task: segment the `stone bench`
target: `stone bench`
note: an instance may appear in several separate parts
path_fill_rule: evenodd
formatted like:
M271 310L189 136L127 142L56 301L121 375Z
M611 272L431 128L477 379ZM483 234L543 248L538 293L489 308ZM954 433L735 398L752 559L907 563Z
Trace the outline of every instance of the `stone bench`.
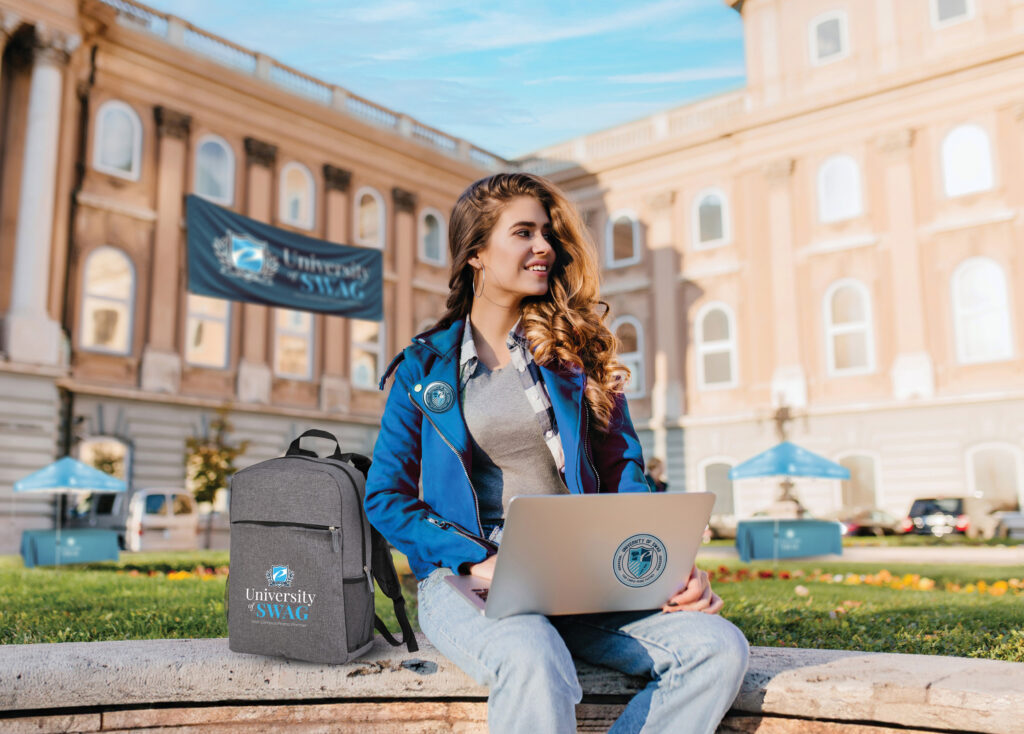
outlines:
M10 734L56 732L257 732L461 733L486 732L486 689L475 684L420 636L421 650L413 655L379 641L371 654L348 665L336 666L292 662L229 652L226 639L128 641L0 646L0 731ZM1024 664L964 658L754 647L744 685L719 731L733 733L881 734L886 731L1024 733ZM580 663L579 671L586 698L578 708L579 731L605 731L643 681Z

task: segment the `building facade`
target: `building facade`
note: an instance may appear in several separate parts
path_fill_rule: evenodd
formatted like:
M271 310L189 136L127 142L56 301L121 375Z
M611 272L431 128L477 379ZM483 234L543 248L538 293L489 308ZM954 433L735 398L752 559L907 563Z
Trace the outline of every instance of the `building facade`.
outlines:
M0 97L0 297L0 518L0 553L16 551L21 528L53 525L52 498L13 498L12 482L68 452L94 462L108 461L135 486L183 486L185 438L206 435L219 410L228 409L234 441L250 441L240 467L282 453L294 436L312 425L334 431L346 449L370 453L384 401L376 383L389 358L443 311L447 290L447 211L468 183L506 165L503 159L171 17L127 0L34 2L0 0L3 58ZM250 218L325 240L383 250L385 321L361 321L207 298L186 293L184 196L192 192Z
M716 512L747 516L766 507L776 496L776 480L728 482L728 468L776 443L774 414L783 405L796 417L788 426L790 439L851 469L850 482L798 482L798 496L816 515L852 505L880 506L902 517L916 496L982 494L996 507L1024 505L1024 56L1024 3L1019 0L926 0L869 3L850 0L733 0L745 23L746 88L540 150L522 165L559 181L587 214L602 251L605 295L637 373L632 409L649 451L668 460L669 488L718 492Z

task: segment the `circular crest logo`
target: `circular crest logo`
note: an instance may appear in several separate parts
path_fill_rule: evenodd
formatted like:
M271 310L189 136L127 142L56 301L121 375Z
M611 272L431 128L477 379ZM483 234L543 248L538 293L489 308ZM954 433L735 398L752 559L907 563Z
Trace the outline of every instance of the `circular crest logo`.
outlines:
M618 580L626 586L637 588L649 585L659 578L664 571L667 561L667 552L663 543L653 535L645 534L637 534L628 538L620 544L613 557L613 570Z
M424 391L424 402L427 408L434 412L443 412L449 409L454 403L455 398L453 388L444 382L437 381L427 385Z

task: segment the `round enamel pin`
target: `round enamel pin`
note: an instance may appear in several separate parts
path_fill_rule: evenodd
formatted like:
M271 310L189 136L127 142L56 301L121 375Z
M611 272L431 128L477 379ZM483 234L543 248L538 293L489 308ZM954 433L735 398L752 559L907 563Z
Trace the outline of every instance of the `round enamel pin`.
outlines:
M444 382L438 381L426 386L423 397L425 406L433 412L443 412L451 408L454 403L455 398L453 388Z

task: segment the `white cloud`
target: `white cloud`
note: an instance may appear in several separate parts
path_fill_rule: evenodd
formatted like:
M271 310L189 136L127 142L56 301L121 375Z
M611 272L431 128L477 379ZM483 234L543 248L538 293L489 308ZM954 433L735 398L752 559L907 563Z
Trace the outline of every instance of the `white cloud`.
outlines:
M734 66L726 66L728 67L688 68L665 72L657 72L617 75L610 76L606 80L612 83L637 84L649 84L682 83L700 81L741 78L745 75L744 67Z

